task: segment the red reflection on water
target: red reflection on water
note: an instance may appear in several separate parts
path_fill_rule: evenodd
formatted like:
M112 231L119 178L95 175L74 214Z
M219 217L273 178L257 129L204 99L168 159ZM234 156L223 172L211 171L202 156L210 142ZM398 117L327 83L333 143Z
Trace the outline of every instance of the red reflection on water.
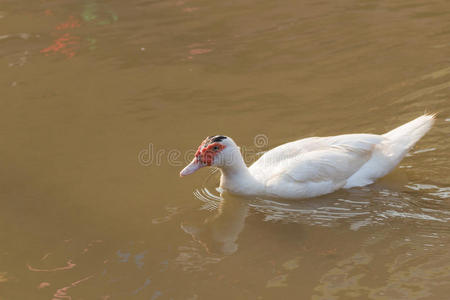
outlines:
M58 30L71 29L82 26L81 25L81 22L76 18L73 16L69 16L68 20L65 22L60 24L55 27Z
M51 300L60 299L67 299L71 300L73 298L69 295L67 295L67 292L70 288L75 287L82 282L87 280L93 277L95 275L91 275L86 277L72 283L68 286L66 286L57 290L53 296L54 298Z
M47 55L51 53L57 53L57 52L61 53L65 55L69 58L73 57L75 55L76 51L80 46L80 37L76 36L72 36L71 34L67 33L65 33L54 41L53 44L48 47L41 50L40 52L45 54Z
M206 49L198 48L196 49L192 49L188 52L192 55L198 55L207 53L212 51L212 49Z
M65 270L71 269L75 267L77 265L71 262L73 261L69 260L66 266L54 268L52 269L41 269L35 268L27 264L27 266L30 271L39 272L51 272Z
M38 285L38 289L40 289L50 286L50 283L48 282L42 282Z
M76 52L80 47L80 37L74 36L67 32L65 32L55 40L54 39L53 44L48 47L41 50L40 52L48 55L51 53L59 53L63 54L67 57L70 58L74 56ZM76 28L81 26L81 21L73 16L69 16L66 21L55 26L55 29L59 31L64 29L64 31ZM54 13L50 10L46 10L45 13L47 15L51 15Z

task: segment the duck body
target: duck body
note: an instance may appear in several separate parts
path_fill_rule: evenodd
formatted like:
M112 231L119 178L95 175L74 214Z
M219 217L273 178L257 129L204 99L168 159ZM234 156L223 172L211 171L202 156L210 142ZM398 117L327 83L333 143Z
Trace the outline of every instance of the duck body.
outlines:
M235 148L239 149L231 138L225 137L221 142L224 148L221 153L217 153L218 158L217 165L222 173L220 187L234 194L249 196L264 196L286 198L308 198L327 194L342 188L358 187L368 185L391 172L419 139L430 129L434 122L434 115L424 115L387 133L381 135L371 134L349 134L326 137L310 137L281 145L263 154L257 161L247 168L239 151L229 151Z

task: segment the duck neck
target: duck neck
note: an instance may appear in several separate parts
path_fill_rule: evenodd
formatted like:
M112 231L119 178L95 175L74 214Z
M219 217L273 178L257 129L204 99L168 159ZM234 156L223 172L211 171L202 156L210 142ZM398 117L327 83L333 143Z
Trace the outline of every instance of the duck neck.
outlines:
M232 160L232 164L225 165L220 168L221 174L220 187L232 193L245 194L251 195L252 194L256 194L260 187L260 183L252 176L243 159L239 151L237 151Z

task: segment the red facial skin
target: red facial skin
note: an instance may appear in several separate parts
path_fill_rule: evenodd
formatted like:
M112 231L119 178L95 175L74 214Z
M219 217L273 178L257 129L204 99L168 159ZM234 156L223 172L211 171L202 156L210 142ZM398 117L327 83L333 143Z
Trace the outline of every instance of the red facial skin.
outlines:
M216 155L225 148L225 146L219 143L213 143L206 146L207 147L204 146L205 142L203 142L199 147L195 155L198 161L210 166L214 160L215 155ZM216 148L217 146L217 149L213 149Z

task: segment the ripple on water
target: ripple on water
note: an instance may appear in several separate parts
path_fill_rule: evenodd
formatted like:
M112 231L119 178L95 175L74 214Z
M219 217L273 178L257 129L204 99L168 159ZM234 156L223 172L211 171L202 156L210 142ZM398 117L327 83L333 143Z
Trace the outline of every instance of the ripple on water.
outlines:
M197 244L191 241L189 245L181 246L178 249L178 255L175 259L175 263L181 267L183 271L192 272L204 271L207 265L219 263L224 257L220 257L211 255L206 255L202 249L198 248Z
M290 200L254 198L248 202L251 209L262 214L264 221L277 222L298 223L316 226L332 227L345 225L350 229L356 231L366 227L381 225L390 225L394 223L411 221L420 224L422 230L436 227L437 223L446 224L450 219L449 204L444 199L450 198L450 188L429 184L409 183L404 191L397 191L381 187L376 185L369 187L338 191L334 193L313 199ZM222 201L226 201L214 186L216 180L209 180L214 176L210 176L206 179L204 187L194 190L194 196L204 203L201 209L212 210L217 209Z

